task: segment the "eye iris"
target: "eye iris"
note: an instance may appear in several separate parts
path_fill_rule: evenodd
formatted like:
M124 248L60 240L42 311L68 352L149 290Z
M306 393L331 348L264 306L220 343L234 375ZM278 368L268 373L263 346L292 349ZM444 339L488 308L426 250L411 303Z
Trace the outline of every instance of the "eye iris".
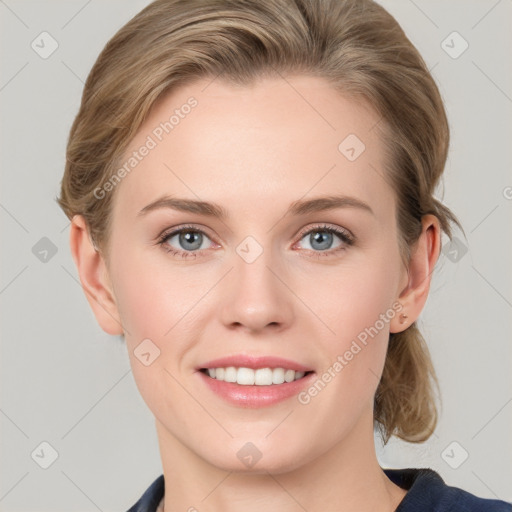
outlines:
M181 246L187 249L199 249L202 243L202 236L200 233L192 231L188 231L180 233L179 238L179 242ZM192 247L188 247L184 246L184 243L192 243L193 245Z
M310 242L312 247L322 250L328 249L332 244L332 240L333 234L329 232L325 231L318 231L310 235ZM313 244L318 242L321 245L316 247Z

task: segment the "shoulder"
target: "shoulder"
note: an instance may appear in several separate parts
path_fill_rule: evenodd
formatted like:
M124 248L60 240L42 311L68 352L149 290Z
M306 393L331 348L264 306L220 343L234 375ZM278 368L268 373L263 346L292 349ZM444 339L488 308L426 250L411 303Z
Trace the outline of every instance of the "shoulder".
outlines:
M418 469L411 468L407 469L384 469L385 474L396 484L408 491L406 495L395 512L418 512L422 511L437 512L512 512L512 504L501 500L487 499L481 498L459 488L447 485L442 479L438 473L431 469L425 468Z
M164 475L162 474L153 481L140 498L127 512L157 512L158 506L164 495Z
M480 498L459 488L446 485L438 473L429 468L410 469L384 469L385 474L396 484L408 491L406 495L395 512L420 512L424 511L433 512L512 512L512 504L504 501ZM164 475L162 474L153 481L140 498L127 512L157 512L158 506L164 495Z

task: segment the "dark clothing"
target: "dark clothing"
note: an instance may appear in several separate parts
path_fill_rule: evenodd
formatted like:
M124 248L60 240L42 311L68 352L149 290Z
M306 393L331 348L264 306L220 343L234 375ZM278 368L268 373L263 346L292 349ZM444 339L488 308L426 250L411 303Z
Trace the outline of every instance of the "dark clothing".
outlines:
M491 499L483 499L461 489L446 485L438 473L430 469L385 469L384 472L393 483L408 491L395 512L512 512L512 504L504 501ZM164 495L164 476L160 475L150 486L136 503L127 512L156 512L158 506Z
M494 512L512 512L512 504L499 500L480 498L459 488L446 485L438 473L430 469L407 469L393 470L389 469L384 472L392 482L408 491L395 512Z

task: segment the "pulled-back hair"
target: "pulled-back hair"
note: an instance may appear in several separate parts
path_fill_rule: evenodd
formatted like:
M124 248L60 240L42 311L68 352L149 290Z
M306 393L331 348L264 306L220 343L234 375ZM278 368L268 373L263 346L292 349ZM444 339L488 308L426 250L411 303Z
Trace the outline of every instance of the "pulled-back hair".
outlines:
M393 17L373 0L155 0L118 31L101 52L86 81L80 108L71 129L67 147L67 159L58 202L68 217L80 214L85 218L92 241L101 252L108 253L112 200L116 190L99 199L94 191L104 186L114 174L124 152L157 100L175 89L200 78L217 77L245 86L260 78L299 74L323 78L343 95L369 104L380 118L375 128L384 142L386 150L385 177L396 192L400 255L407 265L411 248L420 235L422 215L433 214L438 218L443 231L452 238L450 223L460 225L456 217L434 195L445 165L449 142L449 128L440 93L422 58ZM411 442L425 441L434 430L437 420L435 387L437 383L427 345L414 322L401 333L391 334L383 373L374 400L374 419L386 442L392 434Z

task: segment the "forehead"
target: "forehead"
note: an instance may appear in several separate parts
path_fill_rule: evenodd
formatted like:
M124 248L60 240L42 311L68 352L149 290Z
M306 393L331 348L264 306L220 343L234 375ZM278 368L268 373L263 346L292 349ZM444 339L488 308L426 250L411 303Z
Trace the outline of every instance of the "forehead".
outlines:
M293 201L304 196L337 193L354 195L370 203L380 202L383 209L392 207L393 193L382 178L384 160L383 145L375 129L381 117L364 102L344 96L322 79L314 77L291 76L262 79L248 86L233 85L220 79L202 79L175 90L158 101L132 141L122 163L128 171L116 188L115 208L129 215L165 194L224 203L228 211L231 205L248 214L251 208L268 200L268 207Z

